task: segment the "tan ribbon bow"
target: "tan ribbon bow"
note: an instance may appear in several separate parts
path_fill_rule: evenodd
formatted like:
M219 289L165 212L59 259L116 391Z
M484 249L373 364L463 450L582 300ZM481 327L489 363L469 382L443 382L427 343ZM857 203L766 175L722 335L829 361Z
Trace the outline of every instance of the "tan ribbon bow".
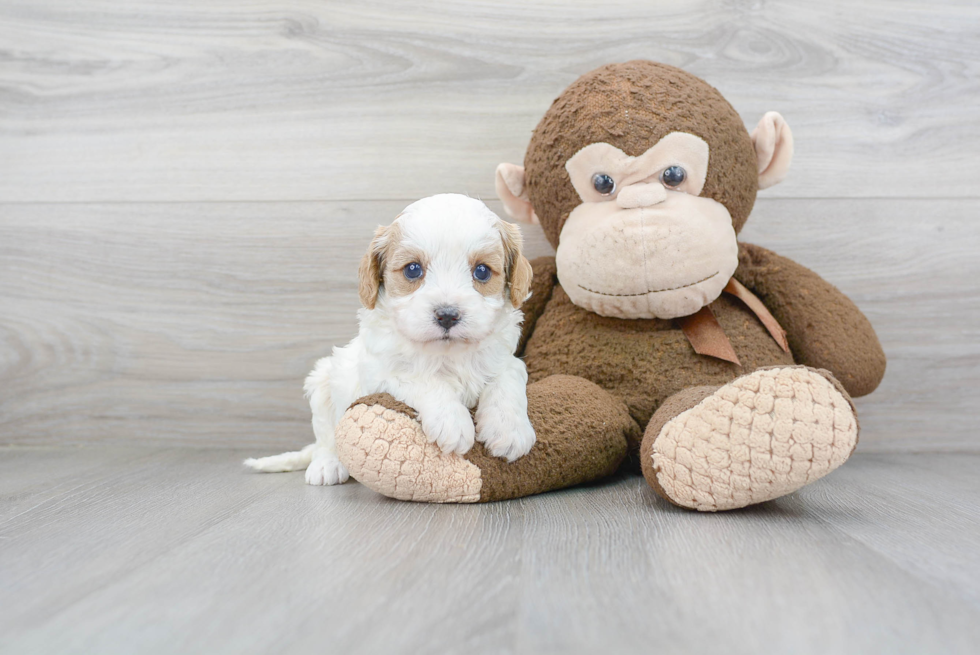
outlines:
M694 349L699 354L715 357L741 366L730 340L717 320L709 306L704 306L701 310L690 316L678 319L682 330ZM789 347L785 331L760 300L747 288L732 277L723 291L741 300L758 318L784 352L789 352Z

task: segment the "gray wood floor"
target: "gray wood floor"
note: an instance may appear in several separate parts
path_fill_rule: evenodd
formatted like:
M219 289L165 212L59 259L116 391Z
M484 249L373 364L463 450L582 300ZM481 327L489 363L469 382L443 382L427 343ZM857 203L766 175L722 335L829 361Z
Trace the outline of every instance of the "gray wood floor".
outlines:
M6 448L0 461L0 649L6 653L596 653L778 653L976 653L980 640L980 488L976 483L980 454L860 454L836 473L795 495L744 511L708 516L677 510L658 500L640 477L622 477L600 485L504 503L476 506L435 506L392 502L355 483L333 488L309 487L298 474L250 474L238 466L244 451L130 448Z
M495 652L980 653L980 123L980 4L958 0L779 1L567 0L283 1L0 0L0 653ZM312 438L300 383L315 359L354 335L355 267L373 229L418 197L452 190L493 201L493 170L500 161L521 162L531 131L553 98L578 75L598 65L636 57L682 66L720 88L751 127L767 109L783 112L796 136L796 156L787 181L762 194L742 236L813 268L852 297L874 323L890 361L882 387L858 404L863 429L860 450L844 468L796 495L745 511L709 517L678 511L657 501L639 478L478 508L419 506L387 501L353 483L337 489L308 488L298 475L246 475L240 458L301 446ZM539 229L525 230L530 255L550 253Z

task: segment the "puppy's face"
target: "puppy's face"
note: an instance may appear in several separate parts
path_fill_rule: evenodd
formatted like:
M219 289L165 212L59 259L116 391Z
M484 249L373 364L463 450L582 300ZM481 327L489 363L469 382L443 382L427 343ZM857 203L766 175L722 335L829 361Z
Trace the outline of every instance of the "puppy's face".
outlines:
M379 308L389 313L402 336L416 343L476 344L492 332L500 315L520 307L528 294L531 278L531 266L521 253L521 234L516 227L503 221L478 200L455 194L442 194L412 203L389 227L379 228L359 268L360 301L369 309Z

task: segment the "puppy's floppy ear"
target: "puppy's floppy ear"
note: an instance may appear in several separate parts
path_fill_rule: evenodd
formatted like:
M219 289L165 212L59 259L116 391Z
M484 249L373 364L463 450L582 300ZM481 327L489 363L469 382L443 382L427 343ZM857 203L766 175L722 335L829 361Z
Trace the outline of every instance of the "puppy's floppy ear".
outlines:
M368 309L374 309L382 282L385 263L384 258L389 243L390 227L379 226L376 231L374 237L360 263L358 272L359 286L359 295L362 305Z
M522 254L523 237L521 232L516 225L500 220L497 225L498 230L500 231L504 247L505 263L505 273L509 290L509 298L512 305L519 309L528 296L533 275L532 267L529 262Z

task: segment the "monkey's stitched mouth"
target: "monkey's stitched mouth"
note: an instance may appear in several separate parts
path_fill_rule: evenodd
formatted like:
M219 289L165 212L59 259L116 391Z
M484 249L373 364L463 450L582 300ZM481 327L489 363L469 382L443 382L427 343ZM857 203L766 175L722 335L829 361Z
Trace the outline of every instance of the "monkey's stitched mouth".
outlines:
M697 281L687 284L670 288L651 290L645 292L628 294L606 293L598 291L579 285L578 286L584 290L599 295L615 297L634 297L647 295L653 293L657 293L682 289L697 285L710 279L718 275L721 271L718 271Z

